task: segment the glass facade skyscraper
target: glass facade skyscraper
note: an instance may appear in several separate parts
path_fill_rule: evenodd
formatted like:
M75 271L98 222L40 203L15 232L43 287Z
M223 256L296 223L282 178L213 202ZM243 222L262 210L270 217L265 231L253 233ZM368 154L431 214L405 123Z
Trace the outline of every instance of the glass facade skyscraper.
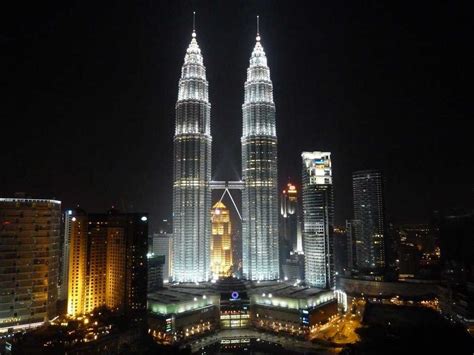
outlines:
M383 186L383 177L381 171L377 170L355 171L352 176L353 184L353 200L355 225L356 251L356 267L361 273L382 271L385 266L385 232Z
M210 220L209 213L211 206L211 192L209 184L211 177L211 148L210 113L211 106L208 97L208 84L202 55L196 39L196 35L193 30L191 43L187 49L179 83L178 100L176 104L176 120L174 142L174 174L173 197L173 236L174 240L173 257L173 280L180 282L192 282L205 281L210 278Z
M275 105L273 101L273 88L266 56L260 41L260 37L257 33L256 44L250 57L250 64L247 70L247 79L245 83L245 98L242 106L243 114L242 157L242 177L245 185L242 196L243 218L242 225L243 235L242 233L243 277L252 280L270 280L279 278L278 196L277 189L277 142L275 122Z
M302 184L303 224L303 245L305 257L305 279L308 284L315 287L326 288L332 288L335 284L334 255L333 228L334 210L332 176L331 153L315 151L315 152L302 152L303 167L302 170Z

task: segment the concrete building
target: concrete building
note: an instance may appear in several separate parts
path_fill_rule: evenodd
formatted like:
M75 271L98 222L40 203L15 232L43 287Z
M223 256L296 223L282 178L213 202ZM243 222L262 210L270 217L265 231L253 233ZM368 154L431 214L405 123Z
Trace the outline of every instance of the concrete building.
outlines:
M165 257L162 255L157 255L159 256L149 254L147 255L148 261L148 282L147 293L155 292L163 288L164 283L163 274L165 261Z
M58 296L58 283L61 206L61 201L42 199L12 198L0 198L0 329L42 322L46 321L56 316L56 303Z
M129 315L143 313L146 307L147 277L147 246L148 224L146 214L138 213L120 213L113 209L105 214L87 214L81 210L72 211L71 218L72 225L67 236L70 245L69 251L68 299L67 314L75 316L91 312L98 307L106 306L110 309Z
M296 337L307 338L313 328L326 322L337 313L337 299L333 291L291 285L287 283L270 281L254 282L229 278L223 278L214 283L188 284L175 285L149 295L148 301L149 319L149 331L157 342L167 344L185 342L217 330L226 329L257 328L265 331L283 333Z
M154 256L164 256L163 275L163 280L167 283L171 276L172 269L173 265L173 235L165 232L158 233L154 233L152 239L152 246L150 249Z

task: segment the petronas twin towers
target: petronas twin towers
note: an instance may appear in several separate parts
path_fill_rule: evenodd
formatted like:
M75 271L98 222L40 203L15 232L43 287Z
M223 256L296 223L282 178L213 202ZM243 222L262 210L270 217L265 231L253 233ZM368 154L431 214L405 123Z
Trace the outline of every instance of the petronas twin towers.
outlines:
M210 255L211 163L211 142L210 112L211 106L208 96L208 84L202 55L193 30L191 42L187 49L179 83L178 100L176 104L176 121L174 141L173 230L174 228L173 279L178 282L195 282L210 280ZM266 56L257 30L256 43L251 56L244 88L242 150L242 178L243 182L242 201L242 235L243 277L252 280L271 280L279 278L277 171L277 143L275 119L275 106L273 100L273 88Z

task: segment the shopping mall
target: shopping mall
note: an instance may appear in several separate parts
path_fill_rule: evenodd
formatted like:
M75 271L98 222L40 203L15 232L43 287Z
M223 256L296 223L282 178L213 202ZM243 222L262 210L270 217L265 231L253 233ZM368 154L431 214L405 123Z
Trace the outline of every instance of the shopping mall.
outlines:
M338 312L338 298L334 291L300 286L283 282L268 281L254 282L241 280L233 278L225 278L212 283L186 284L177 284L148 295L148 318L149 332L157 342L164 344L171 344L184 342L218 330L244 328L254 328L277 333L283 333L303 339L307 338L312 328L325 323Z

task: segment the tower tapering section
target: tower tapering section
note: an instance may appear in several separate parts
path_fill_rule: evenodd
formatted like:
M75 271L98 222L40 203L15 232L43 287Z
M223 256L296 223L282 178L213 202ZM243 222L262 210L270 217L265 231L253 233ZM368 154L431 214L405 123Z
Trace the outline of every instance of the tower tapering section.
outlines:
M243 112L242 161L242 175L245 185L242 197L243 219L242 251L243 257L243 277L252 280L270 280L279 278L278 211L277 178L277 142L275 122L275 106L273 100L273 88L266 56L257 32L256 44L251 55L250 64L247 70L247 79L245 83L245 96L242 108Z
M193 30L192 40L187 49L179 83L178 100L176 104L176 120L174 140L174 174L173 197L173 228L174 232L173 263L173 280L180 282L191 282L204 281L210 279L210 222L209 211L211 207L211 192L209 184L211 177L211 150L210 111L211 107L208 97L208 84L202 55L196 39L196 35Z

